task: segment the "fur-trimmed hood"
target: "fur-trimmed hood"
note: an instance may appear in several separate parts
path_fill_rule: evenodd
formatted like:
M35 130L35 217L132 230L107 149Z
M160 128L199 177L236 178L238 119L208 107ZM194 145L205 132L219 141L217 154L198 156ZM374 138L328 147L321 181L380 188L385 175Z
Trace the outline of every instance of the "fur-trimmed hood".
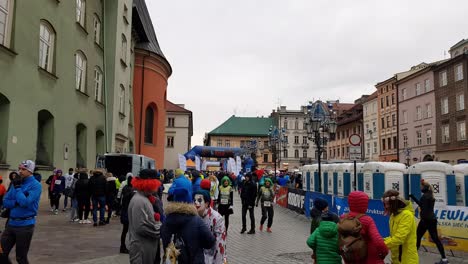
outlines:
M198 215L197 211L194 205L193 204L185 203L173 202L169 202L166 208L165 207L165 211L167 215L172 214L177 214L194 215Z
M175 202L169 202L165 209L166 219L164 224L171 234L179 231L186 228L196 228L195 224L197 220L195 219L200 218L194 204Z

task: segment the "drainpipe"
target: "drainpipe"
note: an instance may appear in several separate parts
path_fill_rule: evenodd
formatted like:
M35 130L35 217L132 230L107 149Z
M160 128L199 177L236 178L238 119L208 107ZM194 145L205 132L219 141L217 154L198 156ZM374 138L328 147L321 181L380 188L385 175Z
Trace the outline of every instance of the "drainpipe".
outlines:
M145 68L145 59L148 57L150 57L150 55L144 55L142 59L142 67L141 80L142 78L141 91L140 109L140 113L139 132L139 145L138 154L142 154L141 148L142 144L142 138L144 135L144 133L142 133L142 124L143 110L144 90L144 86L145 76L144 72Z
M104 0L103 3L102 11L103 17L102 16L103 26L104 24L102 32L103 34L102 42L103 54L104 54L103 58L103 72L104 86L105 114L105 122L104 126L105 134L105 152L108 153L110 148L109 149L108 124L108 113L107 115L108 107L108 88L107 90L108 85L107 81L106 64L106 55L105 50L106 29L105 31L106 25L106 4L107 0Z

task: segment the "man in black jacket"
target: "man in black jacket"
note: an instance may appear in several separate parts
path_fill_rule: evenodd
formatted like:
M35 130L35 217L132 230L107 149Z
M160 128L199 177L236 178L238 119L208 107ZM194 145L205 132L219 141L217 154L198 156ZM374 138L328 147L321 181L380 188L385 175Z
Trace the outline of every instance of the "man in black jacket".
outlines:
M251 228L248 234L255 234L255 220L254 213L255 199L257 195L257 189L256 185L252 180L252 174L248 172L245 176L245 180L241 191L242 209L242 227L241 234L245 233L246 229L246 218L247 210L249 211L251 224Z
M99 207L100 212L99 225L106 225L105 218L106 196L106 179L103 172L97 170L93 171L93 175L89 181L89 189L91 194L93 209L93 218L94 226L98 225L97 211Z

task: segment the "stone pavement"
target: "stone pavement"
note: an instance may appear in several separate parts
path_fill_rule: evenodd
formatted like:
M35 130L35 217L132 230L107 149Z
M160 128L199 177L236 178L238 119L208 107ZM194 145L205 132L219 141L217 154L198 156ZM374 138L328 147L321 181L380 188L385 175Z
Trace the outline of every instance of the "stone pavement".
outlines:
M121 225L118 218L112 218L111 224L101 227L68 222L68 212L60 212L58 216L52 214L48 211L47 192L42 196L39 216L29 255L30 263L37 264L55 263L108 264L119 264L128 263L128 255L119 254ZM275 212L272 233L257 231L260 218L260 208L256 208L255 212L257 229L255 235L240 234L241 225L240 206L240 200L236 194L235 198L234 213L231 217L227 246L228 259L229 263L266 263L270 264L281 263L295 264L310 263L311 250L307 247L305 242L308 236L309 228L309 222L304 216L283 208L275 207ZM426 253L420 250L420 263L435 263L439 258L438 254ZM456 253L459 257L449 257L450 263L468 263L468 254ZM10 256L14 260L14 250ZM3 226L4 220L1 220L0 226ZM434 248L429 250L434 252ZM248 219L248 227L250 223Z

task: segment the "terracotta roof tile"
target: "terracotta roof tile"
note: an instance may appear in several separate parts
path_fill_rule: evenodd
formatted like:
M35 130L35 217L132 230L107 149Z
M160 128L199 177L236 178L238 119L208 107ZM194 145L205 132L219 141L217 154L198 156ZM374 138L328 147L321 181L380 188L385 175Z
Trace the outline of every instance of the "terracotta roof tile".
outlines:
M167 100L166 101L166 112L177 112L190 113L192 112L188 110L173 103Z

